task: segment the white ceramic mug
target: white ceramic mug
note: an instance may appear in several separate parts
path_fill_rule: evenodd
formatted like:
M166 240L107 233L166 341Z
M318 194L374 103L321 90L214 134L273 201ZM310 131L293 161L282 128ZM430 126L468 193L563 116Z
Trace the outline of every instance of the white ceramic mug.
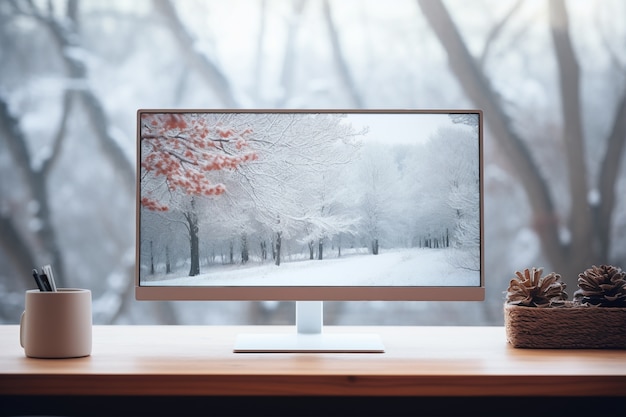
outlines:
M70 358L87 356L91 354L92 344L92 304L91 291L84 289L60 288L55 292L43 292L39 290L27 290L25 296L25 308L20 321L20 342L25 351L26 356L40 358Z

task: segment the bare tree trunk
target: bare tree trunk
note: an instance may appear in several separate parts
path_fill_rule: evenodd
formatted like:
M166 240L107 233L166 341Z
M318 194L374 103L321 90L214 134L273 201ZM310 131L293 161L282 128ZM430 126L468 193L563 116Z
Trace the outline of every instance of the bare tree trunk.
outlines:
M195 201L192 197L191 204L191 209L185 212L184 215L188 223L189 236L190 242L190 267L189 276L195 276L200 273L199 258L199 232L198 217L196 211ZM232 241L231 244L231 264L233 260L232 257Z
M447 52L450 66L471 101L484 111L494 137L499 138L499 143L524 187L534 215L533 222L546 256L552 263L554 268L558 268L566 264L566 257L559 238L559 227L557 215L547 185L541 176L528 148L521 138L512 130L508 116L502 111L502 106L487 79L470 53L443 3L425 0L417 0L421 10L444 48Z
M178 43L179 49L184 55L187 61L207 83L215 93L220 101L227 107L234 108L238 107L237 101L227 78L214 62L213 62L205 55L199 53L195 48L194 38L185 27L181 21L171 1L169 0L153 0L154 7L161 13L175 38Z
M172 272L171 267L171 260L169 247L170 247L168 243L165 248L166 268L166 274L170 274Z
M155 274L154 252L153 247L153 242L151 239L150 244L150 274L153 275Z
M71 94L70 98L79 98L82 102L92 124L94 131L105 154L111 161L116 168L128 193L134 196L135 172L134 165L116 140L111 136L106 114L99 100L92 91L86 88L81 88L74 91L67 91ZM78 0L68 0L67 5L67 20L60 21L52 15L46 16L34 9L32 11L34 17L45 25L50 31L71 78L77 80L84 80L88 79L87 69L84 63L65 51L81 46L78 42L80 38L78 31Z
M279 98L275 104L276 107L283 107L288 101L292 94L294 79L294 67L297 37L299 26L299 22L306 4L306 0L296 0L292 2L292 15L287 26L287 40L285 48L280 79L283 92L282 90Z
M21 290L26 288L30 288L34 287L34 282L28 272L36 265L34 255L27 243L23 240L21 235L12 222L11 218L0 215L0 245L7 256L8 261L12 264L16 278L13 283L20 283L14 287ZM11 273L5 270L5 273L9 274Z
M282 239L282 235L281 231L276 233L275 250L275 264L276 266L280 266L281 260L281 253Z
M492 44L498 37L503 29L509 21L510 19L524 3L524 0L517 0L515 4L510 8L503 19L489 31L482 53L479 59L479 67L484 68L485 64L490 52Z
M262 82L264 73L263 68L264 43L266 38L267 18L267 0L260 0L260 14L259 31L257 37L255 64L254 81L252 93L252 96L257 105L261 102L262 94Z
M134 164L125 153L115 138L111 135L106 114L99 100L91 90L83 88L76 90L68 90L64 97L64 115L55 142L55 146L60 152L60 146L65 134L65 126L70 110L70 106L76 98L80 99L84 105L84 109L89 117L93 130L106 157L111 161L123 184L127 193L134 199L135 187L135 171ZM79 1L75 0L68 0L66 4L66 19L59 19L49 7L46 15L36 7L34 3L29 4L29 13L38 21L48 28L64 62L68 73L71 78L77 80L88 80L87 68L84 63L66 52L72 48L80 48L80 35L79 31L78 10ZM59 277L64 277L62 259L55 243L52 247L53 258ZM126 307L127 297L122 297L118 312L114 316L120 314Z
M247 236L244 232L241 237L241 262L242 264L246 264L248 262L249 258L249 252Z
M28 271L39 265L32 263L38 261L52 264L59 278L59 285L62 286L65 275L61 252L57 242L57 235L52 222L52 214L50 209L47 176L59 156L63 139L70 103L69 95L66 93L64 100L63 116L52 147L52 154L41 164L40 168L35 168L27 144L27 139L21 129L18 121L9 112L7 103L0 97L0 132L7 142L10 151L16 164L21 170L32 200L37 202L37 211L34 215L41 226L35 231L36 239L41 246L32 248L23 238L16 239L19 235L12 220L3 215L2 228L6 233L0 234L1 246L9 246L13 248L9 253L20 247L29 254L12 258L15 264L16 271L21 271L28 276ZM23 264L30 261L29 265Z
M588 177L584 152L580 96L580 78L578 61L574 53L570 38L567 12L563 0L550 0L551 33L558 65L567 159L571 205L571 213L566 225L559 222L547 184L542 178L529 150L523 140L512 131L507 115L503 111L495 93L461 38L443 3L425 0L418 0L419 6L448 54L451 67L470 99L483 110L492 132L507 155L525 190L534 215L534 224L545 254L554 269L560 273L571 289L577 286L577 274L596 262L607 262L609 254L610 224L615 202L614 189L626 135L626 93L619 103L606 155L603 160L598 187L602 199L596 209L595 222L588 196ZM561 238L564 229L571 237Z
M600 248L602 254L610 255L611 251L610 239L614 208L616 204L616 188L617 178L623 158L624 148L626 140L626 90L625 90L617 107L612 128L609 137L607 149L601 164L600 172L598 182L598 189L600 200L598 204L593 204L595 224L600 238ZM615 263L623 265L626 263L626 259L614 260Z
M343 50L332 14L332 11L328 0L325 0L323 4L324 10L324 15L328 30L333 54L334 62L338 70L340 76L349 93L353 106L359 108L364 108L364 101L358 89L355 84L354 80L344 56Z
M318 254L317 259L319 260L323 260L323 240L321 237L318 242Z
M567 226L572 240L563 242L569 259L566 265L561 265L560 269L569 267L569 270L563 269L563 273L567 273L575 276L591 265L594 255L593 250L594 232L592 226L592 215L588 201L588 180L586 162L584 157L583 136L580 96L580 71L577 59L574 53L569 34L569 25L567 13L563 0L550 0L549 6L550 12L551 33L558 65L560 85L563 126L563 140L566 144L565 148L568 168L570 200L571 204L569 220Z

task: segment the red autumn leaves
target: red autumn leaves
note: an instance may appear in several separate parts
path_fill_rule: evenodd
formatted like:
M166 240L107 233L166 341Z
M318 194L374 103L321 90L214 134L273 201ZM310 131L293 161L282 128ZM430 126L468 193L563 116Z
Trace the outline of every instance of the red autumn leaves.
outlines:
M143 180L163 178L165 187L171 192L179 190L188 195L199 196L219 196L227 190L222 183L212 181L208 174L213 171L234 170L241 164L258 159L257 153L249 149L248 136L253 132L249 128L239 131L220 123L212 124L203 115L193 114L144 114L141 121L142 157L141 164ZM146 208L153 211L168 211L168 205L160 202L152 195L142 195L141 204Z

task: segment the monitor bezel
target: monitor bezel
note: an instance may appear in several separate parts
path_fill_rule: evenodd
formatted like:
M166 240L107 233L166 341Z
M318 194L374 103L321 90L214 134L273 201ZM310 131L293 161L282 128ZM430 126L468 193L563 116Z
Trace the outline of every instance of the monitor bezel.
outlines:
M483 142L484 120L482 110L476 109L177 109L168 108L164 109L138 109L136 120L136 203L135 282L135 296L136 300L209 301L397 301L481 301L485 300L484 263L484 189ZM477 114L479 119L478 128L479 169L480 243L480 284L476 286L183 286L141 286L140 281L140 242L141 214L140 176L141 168L141 114L175 113L294 113L377 114Z

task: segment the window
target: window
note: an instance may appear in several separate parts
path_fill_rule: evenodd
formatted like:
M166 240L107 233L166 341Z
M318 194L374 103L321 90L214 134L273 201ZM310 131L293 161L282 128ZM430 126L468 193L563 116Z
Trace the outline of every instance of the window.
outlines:
M329 303L326 312L328 322L342 324L502 324L503 293L515 271L536 265L561 274L571 290L576 287L576 276L594 262L626 266L626 209L624 152L626 109L626 4L621 1L448 1L276 0L106 1L57 0L49 3L9 1L0 4L0 273L0 322L16 323L23 308L23 292L34 285L29 271L35 266L53 263L60 285L90 288L94 296L94 323L279 323L292 317L292 305L280 303L141 303L133 301L135 117L138 108L481 108L485 113L485 249L487 301L480 303Z

